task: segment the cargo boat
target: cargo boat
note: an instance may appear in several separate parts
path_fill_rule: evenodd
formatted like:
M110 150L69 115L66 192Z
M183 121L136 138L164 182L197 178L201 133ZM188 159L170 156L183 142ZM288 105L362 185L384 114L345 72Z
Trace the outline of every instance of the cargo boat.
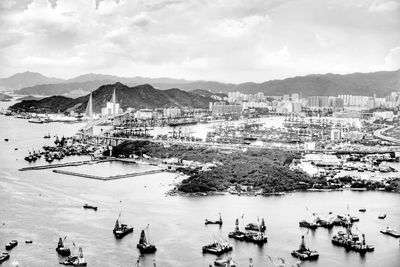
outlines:
M305 243L304 236L300 237L302 238L301 243L298 250L293 250L291 253L291 255L302 260L317 260L319 257L319 253L316 251L312 251L308 248L306 247Z

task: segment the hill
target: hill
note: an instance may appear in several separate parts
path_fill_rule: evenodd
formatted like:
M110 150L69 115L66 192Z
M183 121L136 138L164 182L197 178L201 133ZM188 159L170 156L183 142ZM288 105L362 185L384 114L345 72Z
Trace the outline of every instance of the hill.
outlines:
M106 102L110 101L115 88L117 101L122 109L133 108L139 109L146 108L157 108L178 107L207 108L212 99L211 98L198 95L178 89L159 90L147 84L133 87L118 83L100 86L97 90L92 92L94 112L100 112L102 107L106 107ZM84 112L90 95L88 95L74 99L62 96L54 96L35 101L35 100L22 101L10 107L11 110L28 111L41 111L58 112L56 111L67 112L73 110L76 112Z
M6 78L1 78L0 81L0 86L13 89L18 89L30 86L36 85L51 84L58 83L63 81L63 79L47 77L39 73L26 71L28 72L20 73L18 73Z
M96 74L85 74L72 79L57 82L52 84L43 84L34 86L30 86L17 91L18 94L44 95L69 95L73 91L79 90L89 92L94 90L103 84L119 82L132 86L140 84L150 84L158 89L164 89L177 88L187 91L199 90L204 91L211 91L215 93L225 93L237 91L254 94L262 91L266 95L278 95L302 92L303 96L320 95L335 95L342 94L365 95L371 95L376 94L381 97L385 96L394 91L399 91L400 87L400 70L394 71L386 71L366 73L356 73L343 75L335 74L315 74L304 76L300 76L279 80L273 80L260 83L249 82L237 84L215 82L213 81L191 81L180 79L161 78L127 77L121 77L112 75Z

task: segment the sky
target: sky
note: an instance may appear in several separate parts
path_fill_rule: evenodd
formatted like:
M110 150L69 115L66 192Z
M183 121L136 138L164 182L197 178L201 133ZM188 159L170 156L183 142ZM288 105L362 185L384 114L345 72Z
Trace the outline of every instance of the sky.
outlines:
M236 83L249 81L258 82L317 73L337 73L368 72L400 69L400 0L72 0L0 0L0 77L5 77L18 72L35 71L51 77L70 78L87 73L100 73L131 77L135 76L183 78L193 80L211 80Z

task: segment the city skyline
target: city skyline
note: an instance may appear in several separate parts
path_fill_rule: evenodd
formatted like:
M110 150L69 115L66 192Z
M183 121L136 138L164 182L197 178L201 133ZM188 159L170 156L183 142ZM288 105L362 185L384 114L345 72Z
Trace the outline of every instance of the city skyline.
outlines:
M71 3L61 0L29 0L16 2L7 0L0 4L1 33L4 38L0 44L1 50L0 58L3 63L0 69L0 76L4 77L28 70L43 73L49 76L68 78L85 73L103 73L122 76L168 77L192 80L211 80L237 83L247 81L259 82L315 73L336 73L369 72L385 70L394 70L400 68L400 37L397 31L400 25L400 3L396 1L340 1L273 1L253 1L249 3L240 1L75 1Z

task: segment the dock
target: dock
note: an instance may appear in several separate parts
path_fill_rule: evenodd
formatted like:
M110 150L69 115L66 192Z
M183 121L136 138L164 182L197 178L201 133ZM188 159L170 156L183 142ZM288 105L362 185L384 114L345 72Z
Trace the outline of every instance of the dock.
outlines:
M27 167L19 169L19 171L40 170L44 170L46 169L59 168L65 167L78 166L88 164L96 164L101 162L105 162L110 161L107 159L105 160L91 160L72 162L56 164L50 164L37 166Z
M62 174L80 177L105 181L106 181L125 178L139 176L154 174L164 172L164 169L160 169L156 170L152 170L148 171L131 173L119 175L109 176L104 176L106 177L94 175L81 173L68 171L62 170L53 170L53 172L57 173Z

